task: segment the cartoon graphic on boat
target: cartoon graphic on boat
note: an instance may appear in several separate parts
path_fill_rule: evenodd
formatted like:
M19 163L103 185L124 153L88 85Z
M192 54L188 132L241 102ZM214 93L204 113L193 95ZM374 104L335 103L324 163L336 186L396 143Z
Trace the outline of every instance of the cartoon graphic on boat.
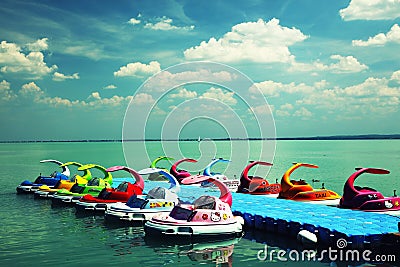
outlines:
M271 184L265 179L261 177L253 176L248 175L250 169L257 165L272 166L272 164L267 162L261 161L253 161L246 166L241 175L240 180L240 184L237 191L239 193L267 195L278 195L281 190L281 185L277 183Z
M70 172L70 171L67 166L61 166L64 164L63 163L57 160L52 159L49 159L45 160L41 160L40 163L45 163L49 162L54 163L62 167L62 172L55 171L51 174L48 176L42 176L41 174L32 182L28 180L23 181L20 185L17 186L16 190L18 194L23 193L32 193L38 190L40 186L45 185L50 186L48 187L52 188L61 180L69 180Z
M345 208L356 209L366 211L386 212L393 211L400 211L400 197L395 195L391 197L384 197L382 193L372 188L368 187L362 187L353 185L355 181L362 173L377 174L388 174L391 172L389 170L376 168L356 168L356 172L355 172L349 177L344 186L342 199L340 199L339 208Z
M138 175L152 174L156 172L161 174L168 179L170 186L171 187L167 188L157 186L153 188L145 195L134 195L125 203L120 202L110 205L105 214L105 219L108 221L114 221L116 220L122 222L142 223L150 219L157 214L168 214L173 208L173 207L179 203L178 195L177 195L180 190L180 185L174 176L162 169L148 168L140 171ZM132 169L126 167L123 169L132 172Z
M293 166L288 169L284 174L281 181L281 190L278 197L279 198L302 201L311 201L332 200L341 198L336 192L323 188L319 189L315 189L304 180L300 180L298 181L294 180L290 180L290 176L294 170L300 167L314 168L318 168L318 166L313 164L299 163L293 163Z

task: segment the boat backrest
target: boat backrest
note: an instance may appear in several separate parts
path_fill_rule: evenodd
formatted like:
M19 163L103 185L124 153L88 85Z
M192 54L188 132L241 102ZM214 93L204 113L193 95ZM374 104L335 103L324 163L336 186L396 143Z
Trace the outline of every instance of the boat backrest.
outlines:
M149 191L147 195L147 199L165 199L166 193L166 188L160 187L155 187Z
M86 187L80 186L77 184L75 184L71 187L70 192L75 193L82 193L85 188Z
M146 205L148 202L149 201L141 198L138 198L137 195L134 195L130 197L126 204L128 207L133 208L138 208L143 209Z
M120 183L116 189L116 191L123 192L127 192L128 186L129 183L125 181L126 182L122 182L121 185Z
M100 184L100 179L98 178L92 178L92 179L88 181L87 185L90 186L99 186Z
M207 195L203 196L202 196L195 200L193 204L195 209L215 209L215 198L211 196L205 196Z
M111 194L112 193L105 188L103 188L99 194L98 197L100 199L109 199L109 198Z

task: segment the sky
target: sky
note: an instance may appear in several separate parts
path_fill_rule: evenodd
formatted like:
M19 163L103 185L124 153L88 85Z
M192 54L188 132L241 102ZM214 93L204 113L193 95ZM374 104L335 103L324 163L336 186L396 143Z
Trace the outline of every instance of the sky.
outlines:
M131 137L166 138L271 137L274 133L278 137L368 134L400 134L399 111L400 99L400 0L362 0L212 1L133 0L129 1L35 1L3 0L0 4L0 141L31 140L121 139L122 133L141 132Z

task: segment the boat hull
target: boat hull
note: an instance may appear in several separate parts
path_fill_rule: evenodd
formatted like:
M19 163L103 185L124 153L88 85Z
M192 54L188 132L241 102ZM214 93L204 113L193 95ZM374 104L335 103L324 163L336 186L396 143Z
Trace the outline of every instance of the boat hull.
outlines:
M195 223L181 223L171 222L159 219L153 218L145 223L144 228L146 235L161 236L172 238L187 238L189 237L193 239L223 238L238 237L242 236L243 230L243 225L240 219L238 218L232 222L228 223L215 224Z
M105 218L111 220L119 220L125 222L129 222L136 223L141 222L143 223L152 219L153 217L154 216L158 214L167 215L170 213L172 208L170 209L154 209L156 208L148 209L138 209L140 208L135 209L131 208L132 209L127 209L111 207L105 213Z

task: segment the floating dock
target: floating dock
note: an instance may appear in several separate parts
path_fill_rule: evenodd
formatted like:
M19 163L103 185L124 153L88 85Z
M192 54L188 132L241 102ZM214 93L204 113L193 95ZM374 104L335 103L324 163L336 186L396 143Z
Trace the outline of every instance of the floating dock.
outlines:
M400 231L400 218L385 214L346 209L342 209L335 207L304 202L273 198L261 195L252 195L237 193L232 193L233 197L232 211L235 215L244 217L245 228L250 229L255 229L278 234L289 236L296 238L300 230L306 230L317 235L319 245L326 246L336 246L336 242L343 237L352 248L358 248L362 249L366 245L370 246L379 245L387 235L391 235ZM219 196L219 191L212 190L196 186L187 186L183 185L180 195L183 200L188 201L192 201L198 197L205 194Z
M300 202L282 199L271 198L259 195L251 195L239 194L233 193L233 201L232 210L235 215L243 216L245 223L245 227L296 237L299 231L303 229L316 234L321 245L336 245L337 240L341 238L345 239L353 248L362 248L367 244L372 245L378 245L386 235L399 232L399 226L400 218L385 214L346 209L304 202Z

